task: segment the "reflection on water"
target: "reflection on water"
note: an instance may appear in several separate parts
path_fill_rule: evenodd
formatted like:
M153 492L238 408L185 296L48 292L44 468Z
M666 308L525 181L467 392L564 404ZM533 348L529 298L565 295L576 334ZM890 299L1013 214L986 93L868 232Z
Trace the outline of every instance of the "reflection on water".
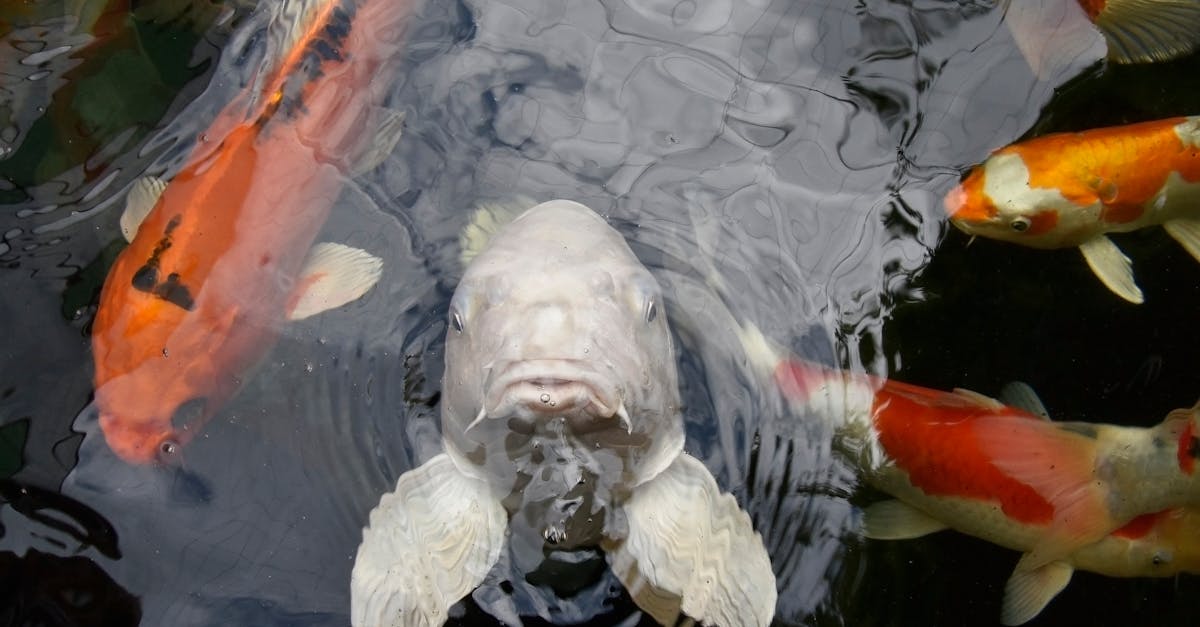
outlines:
M28 560L79 553L140 600L145 624L346 624L350 567L368 512L399 476L442 450L437 422L446 307L460 275L457 238L475 204L493 200L570 198L604 213L662 284L678 347L688 450L741 502L764 537L780 587L777 624L991 624L1016 554L949 532L905 544L859 540L856 507L874 498L834 455L819 417L794 415L744 360L735 325L748 320L797 354L938 388L971 387L990 394L1014 378L1031 382L1057 416L1144 425L1192 401L1200 382L1189 367L1193 325L1183 316L1200 297L1195 264L1158 232L1129 235L1120 244L1138 263L1148 304L1137 310L1119 305L1091 280L1078 255L1022 250L947 235L940 198L966 168L1042 121L1040 130L1074 128L1110 115L1144 119L1196 112L1198 104L1171 87L1196 77L1194 58L1140 72L1093 66L1099 55L1076 57L1040 81L1031 74L993 2L815 2L602 0L557 2L429 2L412 18L405 60L392 81L388 105L408 111L406 135L386 163L347 187L320 237L383 252L388 273L372 293L352 306L293 325L176 467L129 467L109 452L94 421L87 329L114 240L124 187L142 173L173 175L196 137L241 84L255 80L273 51L262 20L189 9L174 21L123 14L103 37L62 16L32 16L3 32L3 67L4 154L0 156L2 318L12 333L0 364L0 423L29 420L15 482L61 493L108 521L120 547L119 559L94 546L66 549L44 522L6 504L0 548ZM1184 624L1196 581L1116 580L1080 575L1033 625L1086 620L1128 622L1151 610L1160 624ZM555 601L604 625L637 618L633 605L606 592ZM478 625L484 610L468 599L457 622ZM498 585L490 595L524 594Z

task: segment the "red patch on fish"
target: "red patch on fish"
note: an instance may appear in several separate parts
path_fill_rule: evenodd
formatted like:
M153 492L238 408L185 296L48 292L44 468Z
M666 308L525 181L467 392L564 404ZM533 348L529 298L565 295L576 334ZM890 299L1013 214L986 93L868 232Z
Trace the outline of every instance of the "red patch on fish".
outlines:
M1187 424L1180 436L1177 447L1177 457L1180 469L1186 474L1190 475L1194 473L1197 455L1200 455L1200 439L1196 435L1193 420L1188 420Z
M1079 0L1079 2L1089 17L1093 22L1104 9L1106 4L1106 0Z
M996 467L981 448L973 423L998 415L1012 416L1017 410L989 408L957 395L888 380L876 394L874 421L880 443L899 468L907 472L912 483L930 495L950 496L996 502L1008 517L1027 524L1048 524L1054 517L1055 507L1030 486L1016 480ZM1041 421L1036 417L1028 416L1028 420Z
M1031 235L1036 235L1049 232L1057 226L1059 219L1059 215L1057 211L1050 210L1048 211L1042 211L1035 214L1030 218L1030 226L1026 232Z
M1141 515L1131 520L1123 526L1113 531L1110 535L1130 539L1138 539L1146 536L1169 510L1161 512L1155 512Z

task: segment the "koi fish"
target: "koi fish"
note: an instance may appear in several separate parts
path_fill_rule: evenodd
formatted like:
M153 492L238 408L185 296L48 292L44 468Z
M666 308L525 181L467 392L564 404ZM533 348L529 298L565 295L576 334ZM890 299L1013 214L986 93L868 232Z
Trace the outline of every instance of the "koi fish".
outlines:
M451 606L481 583L506 546L514 562L540 564L552 553L599 545L636 604L662 624L679 624L682 614L700 623L730 627L764 627L772 622L777 598L776 581L762 539L732 496L722 492L703 463L683 451L684 433L675 361L660 286L618 232L588 207L560 199L532 207L494 232L467 268L450 302L441 411L444 452L400 476L394 491L382 497L365 527L351 577L351 623L357 627L441 625ZM482 210L463 241L481 243L489 214Z
M994 152L946 196L944 203L953 224L966 233L1045 249L1077 246L1099 279L1116 294L1133 303L1141 303L1144 297L1133 276L1130 261L1105 234L1113 232L1126 232L1159 224L1194 257L1200 261L1200 115L1070 133L1057 133L1014 144Z
M859 468L864 481L896 498L867 508L863 528L868 537L891 539L911 538L949 528L1024 552L1007 584L1002 609L1003 623L1013 625L1031 620L1068 583L1074 568L1115 576L1165 576L1182 572L1199 572L1200 474L1195 472L1200 446L1200 409L1175 410L1156 427L1139 428L1077 422L1052 422L1032 391L1014 396L1013 406L967 390L940 391L876 377L833 371L795 359L780 358L754 328L745 330L752 359L772 375L789 401L833 422L838 449Z
M402 27L410 4L391 0L322 0L304 5L291 47L259 89L247 88L216 117L208 136L219 140L198 143L184 168L169 184L148 177L132 185L120 226L130 244L120 255L106 278L93 328L96 400L101 428L112 451L131 464L170 458L238 388L240 376L272 347L281 324L349 303L368 291L381 277L382 260L364 251L335 243L314 243L347 177L373 167L390 152L401 132L403 115L377 106L385 87L376 79L387 62L400 53Z
M1106 55L1111 62L1121 64L1137 64L1171 60L1193 52L1200 43L1200 3L1190 0L1014 0L1007 3L1004 17L1018 49L1035 75L1043 81L1083 59L1097 60Z

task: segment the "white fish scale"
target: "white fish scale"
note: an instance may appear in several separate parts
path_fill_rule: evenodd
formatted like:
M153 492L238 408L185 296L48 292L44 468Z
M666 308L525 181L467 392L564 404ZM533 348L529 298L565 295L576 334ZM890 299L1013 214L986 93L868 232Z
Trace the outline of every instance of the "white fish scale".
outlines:
M477 586L499 557L506 520L503 508L489 493L485 484L458 473L446 454L440 454L416 469L401 476L394 491L383 496L379 504L372 512L357 555L352 575L352 624L360 627L391 626L422 627L443 624L445 610Z

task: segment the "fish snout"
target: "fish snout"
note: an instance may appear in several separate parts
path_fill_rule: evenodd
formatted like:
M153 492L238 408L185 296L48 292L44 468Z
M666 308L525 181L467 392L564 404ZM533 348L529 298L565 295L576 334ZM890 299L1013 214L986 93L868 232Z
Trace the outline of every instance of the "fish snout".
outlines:
M614 419L625 431L631 431L632 426L624 406L622 390L619 385L582 363L572 360L540 360L531 362L516 362L495 370L496 374L485 383L485 398L481 413L472 426L484 418L516 418L531 422L557 417L568 417L572 429L575 433L594 431L612 426Z

